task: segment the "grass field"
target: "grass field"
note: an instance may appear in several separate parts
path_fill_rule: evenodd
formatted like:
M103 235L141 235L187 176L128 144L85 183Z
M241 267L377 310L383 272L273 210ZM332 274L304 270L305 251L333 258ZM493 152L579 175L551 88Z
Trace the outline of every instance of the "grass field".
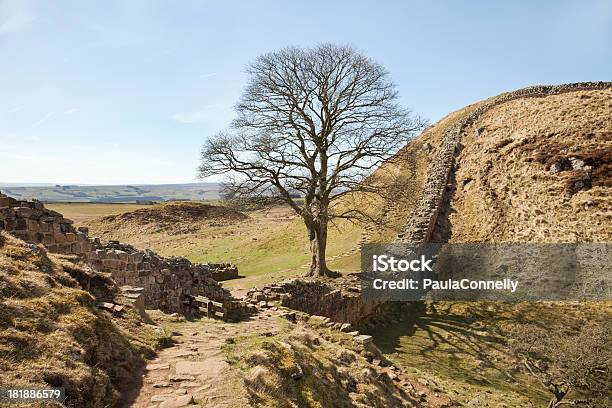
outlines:
M99 219L105 215L114 215L151 206L130 204L56 203L47 206L75 221L76 225L89 226L91 236L106 239L117 239L142 248L150 248L165 256L184 256L194 262L229 262L237 265L242 276L247 278L224 283L228 287L235 287L241 290L256 285L265 284L282 278L300 275L307 271L302 267L309 262L309 248L305 227L289 208L283 207L247 212L249 219L242 221L228 221L224 222L203 220L196 225L187 225L184 232L180 232L163 230L152 232L135 225L115 225ZM343 254L358 245L361 233L359 226L344 222L337 227L331 227L328 253L329 257ZM342 272L356 271L359 267L359 253L349 254L329 262L331 267Z
M486 305L468 303L446 303L431 304L424 307L413 306L404 311L396 324L378 326L371 331L377 345L386 356L400 366L404 367L434 389L446 393L455 400L470 406L513 407L531 407L530 401L537 402L537 406L545 406L547 400L545 391L530 377L512 368L511 357L506 351L503 338L492 325L502 312L495 312Z
M509 332L523 324L535 323L546 327L553 331L567 330L571 327L579 327L587 321L609 324L612 310L611 302L584 302L580 303L546 302L437 302L397 307L395 321L376 325L368 332L374 336L375 343L388 358L416 375L425 382L467 406L485 406L503 408L546 406L551 394L536 380L521 369L522 365L511 353L507 344ZM570 399L578 396L573 391Z
M66 217L74 221L78 224L82 224L96 218L108 215L113 215L135 210L146 207L146 205L111 203L108 204L104 203L52 203L45 206L52 210L54 210L62 214Z

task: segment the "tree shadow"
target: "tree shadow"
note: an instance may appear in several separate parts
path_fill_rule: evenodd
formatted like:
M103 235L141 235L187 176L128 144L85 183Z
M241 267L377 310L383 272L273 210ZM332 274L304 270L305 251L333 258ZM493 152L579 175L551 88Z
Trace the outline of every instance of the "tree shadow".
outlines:
M489 311L485 302L442 302L426 304L414 302L399 306L402 316L399 322L388 325L374 326L370 332L374 338L374 342L385 355L404 356L424 367L438 371L446 371L446 375L474 384L489 385L516 391L516 384L520 381L513 375L519 372L519 368L513 363L514 359L506 344L507 334L505 327L519 322L524 323L530 320L521 313L509 316L493 310ZM532 318L530 323L543 325ZM490 373L499 375L483 375L484 371ZM501 309L509 307L513 305L504 305Z

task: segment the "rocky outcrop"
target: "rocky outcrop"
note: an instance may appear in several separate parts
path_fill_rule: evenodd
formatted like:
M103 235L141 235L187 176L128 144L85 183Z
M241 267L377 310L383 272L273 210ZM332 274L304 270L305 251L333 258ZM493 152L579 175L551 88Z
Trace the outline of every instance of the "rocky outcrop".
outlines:
M612 82L585 82L550 86L533 86L502 94L484 103L447 130L443 137L442 144L436 156L429 167L427 179L422 194L405 226L398 235L397 242L416 244L428 242L431 238L441 206L444 201L450 174L453 168L455 155L461 150L460 140L465 129L475 123L485 112L494 107L512 100L529 97L541 97L569 92L588 90L598 90L612 88ZM481 133L477 129L477 134Z
M99 240L88 237L86 228L75 229L71 220L65 218L59 213L48 209L39 201L23 201L12 198L0 193L0 228L27 242L43 245L49 252L77 256L97 271L110 273L119 286L137 287L141 288L145 307L164 310L170 312L184 312L183 301L189 296L201 295L223 304L228 311L238 305L229 292L221 287L215 278L226 279L237 277L239 272L233 264L206 264L192 263L185 258L179 257L165 258L149 250L139 250L130 245L112 241L104 243Z

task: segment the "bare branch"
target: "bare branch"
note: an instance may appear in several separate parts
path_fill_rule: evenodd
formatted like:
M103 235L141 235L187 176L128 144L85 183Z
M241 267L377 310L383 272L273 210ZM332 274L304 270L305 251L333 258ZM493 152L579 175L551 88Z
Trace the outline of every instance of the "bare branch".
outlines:
M368 183L368 178L380 164L391 157L425 126L424 121L398 106L396 89L384 68L349 47L323 44L311 49L288 48L259 57L247 69L251 80L236 107L237 116L232 124L231 133L220 133L208 139L202 151L202 160L198 171L201 177L223 174L229 175L233 193L242 196L272 194L272 189L303 218L311 237L321 234L326 236L327 224L335 218L348 219L361 216L360 211L341 209L333 204L351 191L359 190L374 192L381 187ZM296 200L296 195L302 196L303 200Z

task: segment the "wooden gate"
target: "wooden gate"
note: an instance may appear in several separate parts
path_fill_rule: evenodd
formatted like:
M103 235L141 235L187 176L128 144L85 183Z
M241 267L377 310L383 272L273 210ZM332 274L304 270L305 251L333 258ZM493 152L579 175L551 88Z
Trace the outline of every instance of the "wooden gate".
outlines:
M213 301L206 297L198 295L186 295L186 298L183 302L184 305L209 318L215 318L225 320L226 316L226 310L223 304L219 302Z

